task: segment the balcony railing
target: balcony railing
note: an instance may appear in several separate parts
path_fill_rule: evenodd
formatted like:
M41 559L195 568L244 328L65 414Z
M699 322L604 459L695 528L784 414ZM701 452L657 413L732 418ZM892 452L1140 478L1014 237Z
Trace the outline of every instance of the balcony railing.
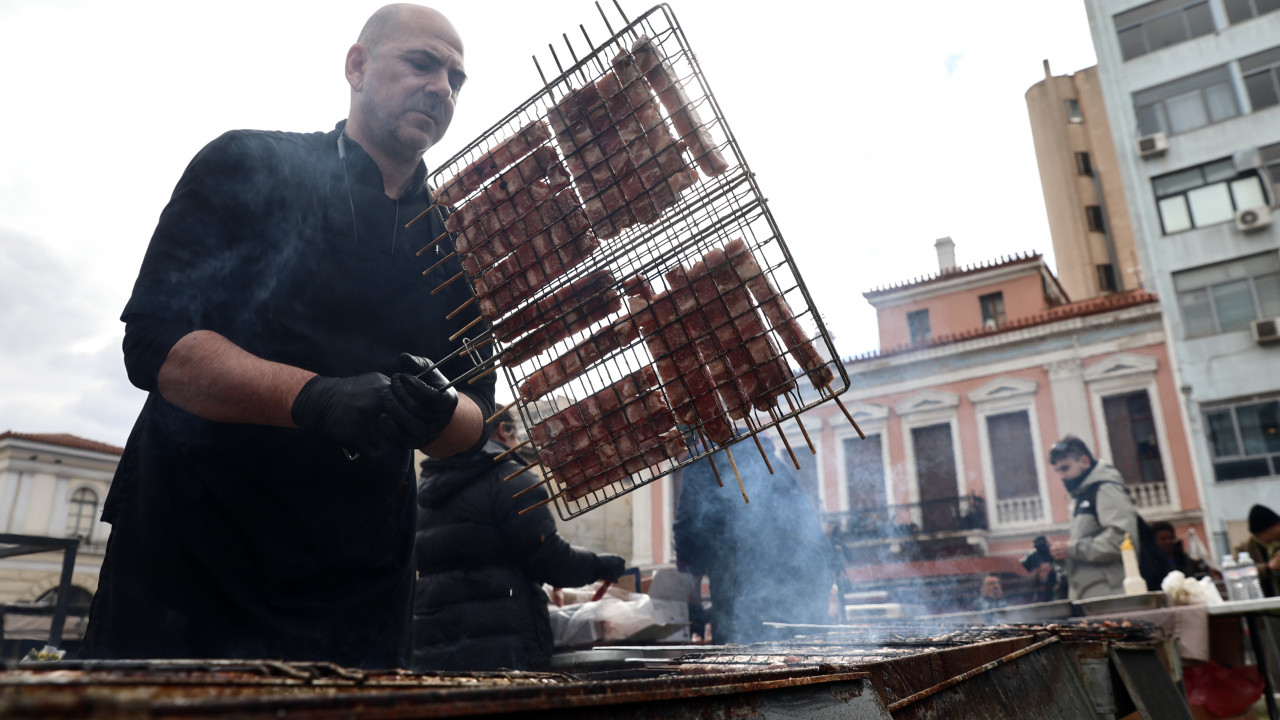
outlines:
M1156 483L1134 484L1126 484L1125 487L1138 510L1151 509L1162 509L1170 507L1171 503L1167 484L1163 482Z
M851 509L845 512L825 514L827 522L836 524L837 531L847 540L859 540L909 538L924 534L954 532L989 528L984 497L970 494L963 496L936 499L914 503Z
M1033 524L1042 522L1044 518L1044 510L1041 497L1037 495L1026 497L997 500L996 505L996 523L1001 526L1010 525Z

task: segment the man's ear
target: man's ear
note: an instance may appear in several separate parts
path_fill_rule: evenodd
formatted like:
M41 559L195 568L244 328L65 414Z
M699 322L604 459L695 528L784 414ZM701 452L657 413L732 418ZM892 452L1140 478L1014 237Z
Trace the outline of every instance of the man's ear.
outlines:
M348 51L345 64L345 75L353 91L360 92L363 88L366 68L369 57L369 50L361 44L355 43Z

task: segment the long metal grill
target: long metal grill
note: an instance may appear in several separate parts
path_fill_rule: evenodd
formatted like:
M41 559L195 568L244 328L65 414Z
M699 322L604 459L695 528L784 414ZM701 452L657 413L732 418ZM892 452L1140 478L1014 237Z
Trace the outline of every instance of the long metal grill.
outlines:
M601 9L608 38L596 45L581 24L583 53L564 35L566 59L548 46L559 76L436 171L437 206L431 208L457 236L453 249L464 270L448 282L469 282L480 318L467 329L463 345L478 365L459 385L500 369L514 390L534 454L561 517L567 520L750 436L761 455L766 454L758 435L773 428L798 469L797 451L815 451L797 415L845 392L849 380L776 223L670 8L655 6L631 23L616 4L624 27L616 33ZM809 447L793 448L781 425L797 423ZM475 351L492 343L493 353Z

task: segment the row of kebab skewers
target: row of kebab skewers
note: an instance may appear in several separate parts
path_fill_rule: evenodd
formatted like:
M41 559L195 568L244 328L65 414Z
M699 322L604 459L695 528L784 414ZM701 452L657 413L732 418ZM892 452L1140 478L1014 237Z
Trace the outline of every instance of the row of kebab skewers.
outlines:
M541 356L562 341L600 326L562 355L542 361L519 385L517 402L532 403L599 367L605 373L608 358L642 339L652 362L528 429L538 457L548 482L554 479L563 488L542 503L564 495L574 500L647 469L715 445L725 448L738 438L734 423L742 422L754 439L753 409L778 420L780 398L796 411L789 394L797 389L795 378L757 308L815 387L835 397L832 372L802 328L784 296L741 238L710 249L688 267L677 263L662 275L667 289L658 291L641 275L618 279L607 267L594 270L550 293L553 285L628 227L656 222L699 178L695 165L711 178L731 167L711 139L686 91L658 44L643 36L613 58L604 75L559 99L543 119L534 120L489 150L440 187L434 208L452 207L444 222L455 251L423 274L456 256L463 270L444 284L468 276L474 297L449 315L450 319L475 302L479 317L452 337L456 339L484 319L492 330L481 343L499 341L505 348L479 367L472 381L500 367L513 368ZM655 94L680 136L674 138L654 99ZM778 429L795 465L799 467L785 435Z

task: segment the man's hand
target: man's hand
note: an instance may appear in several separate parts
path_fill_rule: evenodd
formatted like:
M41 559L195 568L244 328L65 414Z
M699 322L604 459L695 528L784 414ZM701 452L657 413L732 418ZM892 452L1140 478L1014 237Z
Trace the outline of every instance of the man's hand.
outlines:
M1270 558L1267 563L1267 567L1273 572L1280 572L1280 552Z
M384 433L406 448L425 448L439 438L451 421L459 401L457 391L449 386L448 380L428 359L408 354L401 354L399 361L403 372L392 376L382 396L383 413L379 418L379 425Z
M609 554L600 554L596 556L596 575L598 579L612 582L616 582L626 569L626 560L621 556Z
M299 391L292 405L291 416L295 424L351 451L373 451L380 441L376 431L379 418L383 411L382 398L390 382L387 376L374 372L346 378L312 377Z
M1050 555L1056 560L1063 560L1068 559L1069 555L1068 545L1066 541L1058 540L1050 543Z

